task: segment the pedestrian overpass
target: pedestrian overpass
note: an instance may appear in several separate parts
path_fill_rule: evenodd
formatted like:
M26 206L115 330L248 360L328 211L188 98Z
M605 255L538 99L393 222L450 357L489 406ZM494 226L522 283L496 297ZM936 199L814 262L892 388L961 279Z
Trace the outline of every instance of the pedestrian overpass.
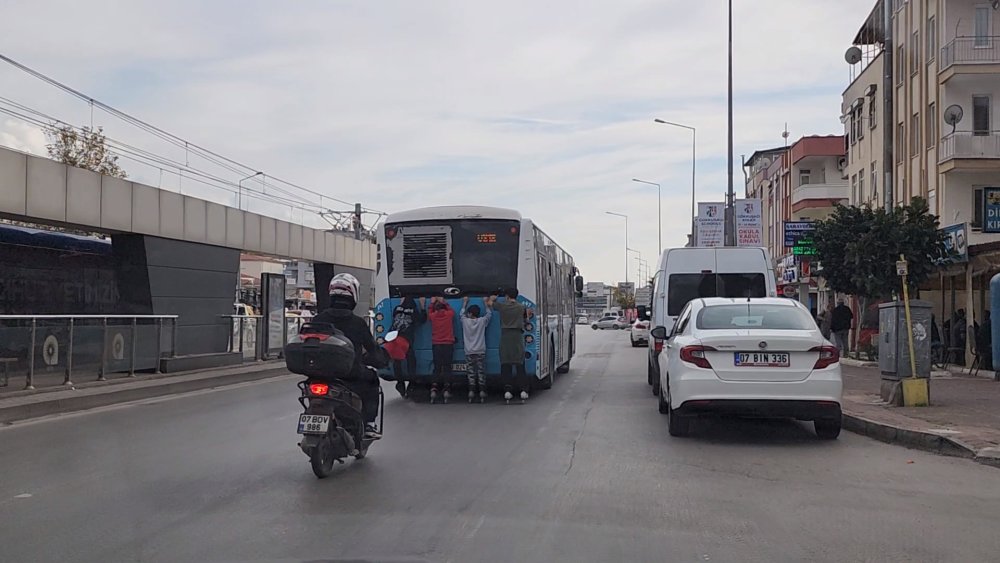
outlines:
M323 287L335 273L348 272L357 275L363 286L370 285L376 262L376 246L368 241L356 240L352 233L323 230L124 179L108 176L0 147L0 218L108 234L113 242L107 255L78 266L71 252L52 257L31 247L0 243L0 314L83 314L178 315L175 353L188 356L220 354L227 349L230 327L225 315L232 315L242 251L314 263L316 286ZM86 286L101 283L114 285L114 304L93 302L89 296L102 293ZM105 273L104 277L91 275L95 269ZM321 307L326 292L318 292Z

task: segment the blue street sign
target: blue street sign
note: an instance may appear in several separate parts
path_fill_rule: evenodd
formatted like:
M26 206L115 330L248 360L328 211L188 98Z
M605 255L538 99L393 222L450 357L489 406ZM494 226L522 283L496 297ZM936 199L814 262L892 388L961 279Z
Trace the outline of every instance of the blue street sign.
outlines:
M983 188L984 208L984 222L982 231L985 233L1000 233L1000 188L994 187Z

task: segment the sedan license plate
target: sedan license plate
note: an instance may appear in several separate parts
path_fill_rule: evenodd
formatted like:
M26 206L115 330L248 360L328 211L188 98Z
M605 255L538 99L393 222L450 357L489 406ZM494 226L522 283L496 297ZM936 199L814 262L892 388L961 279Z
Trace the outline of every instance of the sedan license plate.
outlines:
M328 430L330 419L330 415L323 415L301 414L299 419L297 432L300 434L325 434Z
M772 352L736 352L734 355L734 365L738 367L789 367L790 361L788 353Z
M455 372L461 373L467 371L467 364L465 363L453 363L452 367L452 371Z

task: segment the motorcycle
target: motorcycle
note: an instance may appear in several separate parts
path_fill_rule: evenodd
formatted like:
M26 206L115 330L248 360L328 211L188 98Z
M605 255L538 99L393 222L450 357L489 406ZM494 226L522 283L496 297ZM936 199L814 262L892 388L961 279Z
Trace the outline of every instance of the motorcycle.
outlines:
M366 437L361 398L350 390L339 380L308 380L297 383L302 393L298 399L304 410L299 418L297 432L303 436L299 446L309 458L312 470L318 478L326 478L332 471L334 462L343 463L345 457L352 456L356 459L363 459L367 454L369 447L376 439ZM379 428L383 428L383 411L384 395L379 389Z
M296 432L303 436L298 445L309 458L313 472L319 478L326 478L331 472L335 462L343 463L347 456L363 459L375 438L366 436L362 399L341 380L333 375L349 373L354 365L355 354L352 342L332 325L323 323L304 323L297 334L285 347L285 359L288 370L308 378L297 384L301 392L298 400L304 411L299 418ZM379 429L384 426L384 395L379 387L378 399Z

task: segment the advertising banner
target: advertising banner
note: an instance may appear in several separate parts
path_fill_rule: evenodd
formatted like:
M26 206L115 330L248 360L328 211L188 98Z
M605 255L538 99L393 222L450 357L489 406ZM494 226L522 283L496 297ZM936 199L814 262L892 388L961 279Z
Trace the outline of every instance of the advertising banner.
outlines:
M984 210L983 233L1000 233L1000 188L994 187L983 188Z
M940 229L946 236L944 243L947 257L938 261L939 265L968 262L968 244L967 223L961 223L953 225L947 226Z
M698 202L698 216L696 220L697 226L696 232L697 238L695 245L699 247L707 247L722 246L724 243L724 227L725 203L714 203Z
M736 241L738 247L764 247L763 239L762 216L762 204L760 198L752 199L738 199L735 203Z

